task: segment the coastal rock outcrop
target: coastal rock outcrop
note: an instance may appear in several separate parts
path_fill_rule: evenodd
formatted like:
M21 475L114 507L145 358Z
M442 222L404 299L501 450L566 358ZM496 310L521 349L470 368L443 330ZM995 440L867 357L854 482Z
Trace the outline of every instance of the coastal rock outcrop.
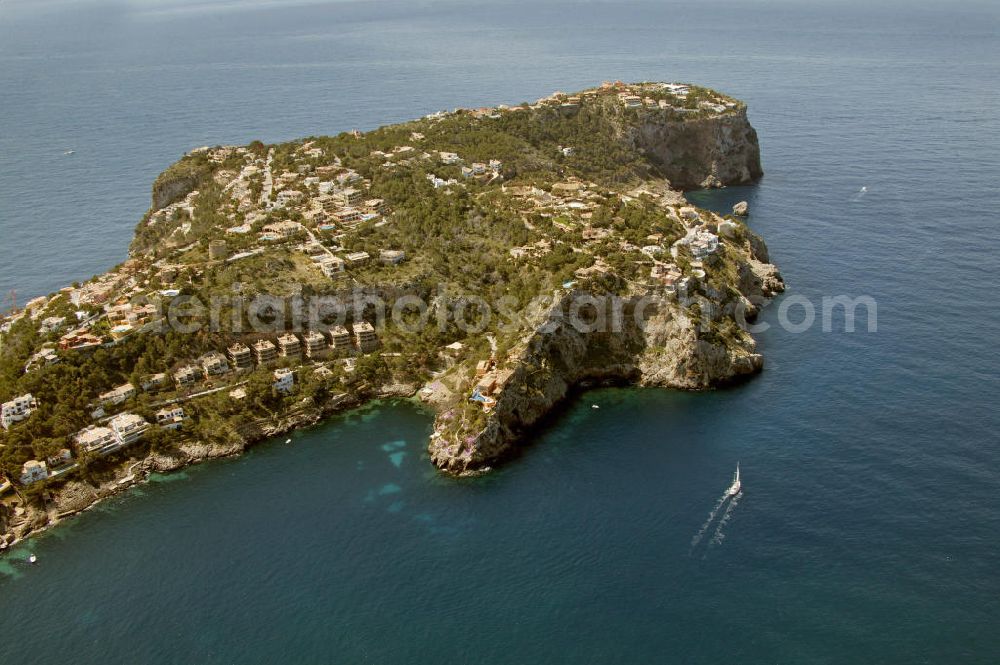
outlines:
M468 427L469 412L456 408L439 413L428 449L435 466L453 475L475 475L518 450L525 433L580 384L624 383L698 391L727 383L761 371L764 358L756 352L754 339L736 323L742 317L750 320L757 314L759 303L785 288L775 267L766 262L767 252L763 241L747 230L747 241L738 250L736 293L722 294L706 283L694 283L682 291L645 291L620 299L605 299L577 291L566 292L535 320L534 331L499 366L499 394L483 421ZM594 312L603 311L607 317L583 320L578 316L580 298L594 304Z
M159 210L182 199L197 188L201 180L208 171L195 168L180 168L177 165L163 172L154 182L152 189L152 210Z
M731 113L693 120L665 120L655 111L641 112L638 121L624 126L622 132L624 138L643 150L653 163L658 166L674 187L683 190L749 184L759 179L763 173L761 166L757 133L747 119L745 107Z
M749 207L747 201L740 201L734 205L732 211L733 215L743 217L747 216L749 213Z

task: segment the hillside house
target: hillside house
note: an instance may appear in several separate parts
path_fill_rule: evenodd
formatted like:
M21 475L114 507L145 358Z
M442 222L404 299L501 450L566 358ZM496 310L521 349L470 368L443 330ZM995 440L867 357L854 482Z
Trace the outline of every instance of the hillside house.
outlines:
M120 446L124 447L136 442L144 435L150 425L140 415L129 413L122 413L112 418L109 422L109 424L117 439Z
M399 265L405 258L405 253L401 250L380 250L380 261L386 265Z
M365 321L354 323L352 330L358 349L363 353L367 353L374 350L378 345L378 341L376 333L373 326Z
M354 268L366 264L371 258L367 252L363 251L359 251L346 254L345 259L348 266Z
M337 326L330 329L331 345L334 351L339 354L346 354L353 350L353 346L351 340L351 336L348 330L342 326Z
M328 348L326 337L320 332L314 330L308 332L303 335L303 344L305 356L310 359L318 357L324 354Z
M258 365L272 362L277 359L277 349L273 342L262 338L253 344L253 351Z
M201 379L203 375L200 367L196 365L188 365L177 369L174 373L174 381L179 386L191 385Z
M118 442L114 431L108 427L100 426L91 426L77 433L74 438L74 443L78 449L88 453L102 454L106 454L115 450L118 446Z
M234 368L238 371L248 370L253 368L253 358L251 350L248 346L239 342L236 342L227 349L227 354Z
M300 358L302 352L300 340L297 336L291 333L287 333L278 337L278 341L279 353L281 357L288 358Z
M279 368L273 372L274 379L273 386L278 392L287 393L292 392L294 385L294 374L291 369L285 368Z
M30 460L24 463L19 479L21 485L26 486L46 479L49 475L46 463L44 461Z
M31 412L38 407L37 401L29 392L0 405L0 421L4 430L9 429L12 424L23 420L30 416Z
M136 396L136 388L130 383L126 383L99 395L98 400L101 405L108 406L112 406L121 404Z
M156 412L156 424L163 429L171 429L175 430L181 428L185 419L185 415L183 407L178 404L173 406L164 408Z

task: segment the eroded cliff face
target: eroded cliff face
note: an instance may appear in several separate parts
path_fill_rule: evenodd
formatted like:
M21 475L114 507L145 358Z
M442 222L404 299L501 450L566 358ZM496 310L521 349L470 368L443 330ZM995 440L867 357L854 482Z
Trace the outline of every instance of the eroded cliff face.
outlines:
M194 170L184 171L168 169L155 180L152 189L152 211L159 210L182 199L197 188L203 174Z
M428 448L435 466L455 476L480 473L523 446L527 432L575 387L586 384L619 383L692 390L709 389L761 371L764 358L755 351L755 341L736 321L753 318L764 301L785 288L777 269L767 261L767 248L759 237L746 230L726 247L726 259L737 271L731 290L723 292L704 280L694 281L677 291L648 290L629 294L618 301L577 291L563 293L553 305L538 316L533 330L505 361L499 360L504 382L482 428L475 432L455 426L458 410L448 410L439 415ZM604 318L574 316L574 312L604 311ZM581 297L598 304L593 310L579 305Z
M682 190L748 184L758 180L762 174L757 134L747 119L745 107L725 114L700 119L666 120L656 111L639 110L639 120L622 124L622 137L644 151L648 158L659 168L674 187Z

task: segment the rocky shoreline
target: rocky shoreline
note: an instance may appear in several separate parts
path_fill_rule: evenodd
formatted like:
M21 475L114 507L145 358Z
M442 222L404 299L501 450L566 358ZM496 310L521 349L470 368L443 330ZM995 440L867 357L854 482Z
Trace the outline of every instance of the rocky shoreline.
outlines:
M203 461L239 455L252 445L382 397L420 397L437 411L427 452L438 469L451 476L479 475L521 449L539 422L578 388L609 383L703 391L760 372L764 363L743 323L785 286L762 241L747 224L745 203L725 216L689 205L683 190L753 183L762 176L758 140L741 101L689 84L615 81L571 95L557 92L532 104L440 112L399 125L281 144L198 148L164 171L153 185L152 206L137 226L127 263L28 305L4 324L10 338L0 380L19 403L14 430L0 433L2 471L19 496L0 505L0 551L145 480L153 473L169 473ZM311 299L338 306L303 322L301 314ZM117 459L155 426L144 452ZM212 304L207 317L184 312L183 303ZM593 327L578 317L582 310L602 321ZM422 305L426 317L400 306Z
M434 464L443 472L460 477L478 475L519 451L529 430L576 389L585 385L620 384L688 390L705 390L735 382L763 370L764 360L750 334L735 328L732 337L721 337L714 331L733 322L738 308L752 321L761 306L785 288L778 269L770 263L765 244L754 235L746 241L735 295L714 294L713 300L699 294L685 302L674 293L639 292L624 302L621 331L583 331L568 322L567 310L578 293L569 292L536 320L535 332L527 336L505 364L509 375L481 430L471 435L449 429L453 411L439 413L428 449ZM652 305L654 313L639 324L633 310L641 301ZM691 305L698 305L701 317L691 316Z
M416 386L404 384L394 384L383 387L367 399L360 399L346 393L334 396L320 407L311 406L294 413L286 414L265 423L255 423L252 431L240 442L226 445L210 444L199 441L184 441L171 454L150 451L140 459L130 458L108 470L109 478L96 486L79 479L71 479L60 486L49 489L51 496L45 503L45 511L30 505L20 507L21 513L4 515L5 530L0 533L0 552L8 551L31 538L57 526L67 519L91 509L106 500L124 493L146 482L152 473L169 474L206 461L240 456L253 446L296 430L314 426L337 414L360 408L380 399L409 399L416 394Z

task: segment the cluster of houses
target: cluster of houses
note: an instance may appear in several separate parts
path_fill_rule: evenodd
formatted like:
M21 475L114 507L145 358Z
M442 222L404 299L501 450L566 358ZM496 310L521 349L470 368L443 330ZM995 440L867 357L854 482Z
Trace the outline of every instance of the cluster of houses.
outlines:
M668 288L676 288L682 279L683 273L677 265L672 263L666 263L655 260L650 272L650 277L655 283Z
M702 260L716 252L719 245L719 237L706 229L692 229L685 236L673 243L671 247L671 254L676 260L680 247L686 247L694 259L698 260Z
M310 254L317 266L327 278L337 279L345 275L347 269L367 264L373 258L366 252L351 252L337 257L314 238L310 229L340 233L333 238L341 238L344 231L364 222L384 218L389 212L384 200L369 196L369 183L354 170L343 167L339 158L333 157L333 164L314 166L303 162L303 158L323 157L323 151L309 141L298 149L295 158L300 162L296 170L273 174L270 156L265 160L258 158L233 177L226 186L236 205L237 210L245 213L243 223L225 229L230 234L246 234L258 227L260 241L265 244L288 241L308 234L309 240L299 248ZM209 244L209 258L232 261L266 251L263 245L228 257L222 244L213 257L213 245ZM255 226L270 211L299 212L299 218L268 222L262 226ZM403 261L403 251L387 249L380 251L378 257L383 263L393 265ZM263 184L259 204L254 202L251 184L254 180ZM406 155L414 150L409 146L399 146L392 154Z
M75 289L70 289L70 300L77 307L89 306L99 306L104 304L114 295L120 292L124 284L129 279L124 275L118 272L113 272L99 276Z
M444 179L439 177L431 173L427 173L427 178L435 189L444 188L461 184L454 178Z
M142 416L132 413L125 412L114 416L104 425L93 425L77 433L73 438L74 445L81 451L102 456L110 454L139 441L151 426Z
M215 351L204 354L196 363L183 366L173 372L172 377L177 386L185 386L235 371L252 370L255 365L266 365L282 358L300 359L304 357L312 360L334 356L351 356L357 353L369 353L378 348L379 340L375 328L369 322L361 321L349 326L333 326L325 332L313 330L300 335L285 332L274 340L260 339L250 345L237 342L230 346L225 354ZM141 439L152 424L137 414L125 412L112 416L106 423L87 427L73 437L74 445L79 452L104 456L131 445ZM27 485L52 477L54 468L72 463L72 453L67 449L62 452L64 465L51 458L45 461L31 460L25 463L20 478L22 484ZM5 429L28 417L39 404L31 394L26 394L2 403L2 424ZM99 395L96 408L92 415L96 420L105 417L105 409L119 406L134 398L138 391L132 383L125 383ZM181 405L175 403L155 412L155 425L167 429L179 429L187 418ZM293 390L295 383L294 370L285 367L273 370L273 387L280 392L287 393ZM163 388L169 380L166 372L144 376L139 387L148 392Z
M687 84L671 83L645 83L629 85L617 81L613 83L605 82L602 86L601 91L615 93L620 103L627 109L645 108L656 109L669 109L682 114L696 113L700 111L707 111L713 113L723 113L737 107L736 101L719 96L700 100L695 109L682 105L690 93L690 88Z
M196 363L183 366L173 372L174 383L179 386L188 386L204 379L210 379L233 371L240 372L251 370L256 365L267 365L281 358L316 360L333 356L348 356L357 353L370 353L378 347L379 341L374 327L369 322L361 321L349 326L333 326L325 332L314 330L298 335L290 332L278 336L276 340L260 339L249 345L237 341L228 348L225 355L215 351L205 354ZM288 379L279 379L276 373L275 380L284 386ZM130 383L115 390L128 391ZM154 379L161 376L160 381L165 381L165 375L152 375Z
M362 321L349 327L334 326L326 333L311 331L299 336L289 332L279 336L276 343L266 339L257 340L250 347L238 341L230 346L226 355L211 351L199 359L198 364L181 367L172 374L177 385L189 385L201 379L221 375L233 370L239 371L252 369L256 365L265 365L281 358L317 358L332 355L348 355L356 352L367 353L376 349L379 343L376 331L370 323ZM103 425L91 425L73 436L73 442L78 451L102 456L111 454L140 440L152 424L137 414L125 412L113 416ZM38 404L31 395L25 395L3 404L3 422L5 427L28 416ZM92 415L103 418L103 407L121 405L136 396L137 390L130 382L99 395L99 410ZM156 426L167 429L180 429L186 418L183 407L175 403L155 413ZM20 480L22 484L27 485L50 477L51 462L32 460L25 463ZM294 389L294 371L289 368L278 368L273 371L273 387L280 392L287 393ZM167 377L162 373L144 377L142 385L143 390L154 390L165 385ZM67 462L72 459L67 449Z
M376 349L379 343L376 331L370 323L362 321L348 327L340 326L331 327L326 333L311 331L299 336L289 332L280 336L274 342L263 338L248 346L238 341L229 347L226 356L216 351L201 356L197 364L181 367L173 373L174 382L181 386L235 371L251 370L255 365L265 365L281 358L305 358L313 359L335 355L347 356L356 352L367 353ZM104 424L91 425L73 436L74 447L81 453L103 456L111 454L139 441L152 425L139 414L124 412L113 416ZM72 464L72 453L67 449L60 453L60 463L52 459L44 461L30 460L24 464L19 480L24 486L52 477L54 468ZM28 417L38 402L28 393L4 403L2 409L4 428ZM104 417L104 407L118 406L135 397L138 392L133 384L127 383L99 395L99 407L92 416ZM155 412L155 426L166 429L181 428L187 417L182 406L175 403ZM278 392L289 393L294 389L295 375L293 369L281 367L273 371L273 386ZM167 374L161 373L143 377L142 390L155 390L166 385Z
M686 226L688 230L685 236L673 243L671 247L671 255L676 259L681 248L685 246L695 260L703 260L715 254L718 249L720 240L718 236L712 229L728 234L736 228L735 224L727 220L717 223L715 219L710 220L712 224L706 223L694 207L685 206L679 209L679 219Z
M369 184L358 172L343 166L340 159L334 155L329 164L314 166L308 160L322 158L325 152L311 141L298 148L293 156L294 169L276 173L272 166L272 153L265 159L237 148L233 154L241 153L247 162L240 171L221 171L218 175L226 183L224 188L231 198L232 206L229 218L236 221L238 212L243 214L243 221L225 229L227 234L237 235L248 234L255 228L254 223L265 217L266 213L280 211L300 213L304 223L288 220L268 223L260 231L259 241L267 243L288 239L304 231L309 225L322 231L345 230L363 222L384 217L388 212L384 201L368 195ZM232 148L215 148L208 153L213 156Z
M492 159L487 163L474 162L469 166L461 166L461 173L464 178L479 178L491 181L501 176L502 164L501 160Z
M604 81L599 89L602 93L616 93L619 97L625 94L633 94L637 95L648 94L652 92L665 91L677 97L686 97L690 91L690 87L688 84L668 82L645 82L632 84L628 84L619 80L614 82L608 81Z
M132 445L141 439L151 426L143 417L133 413L120 413L111 418L105 425L93 425L78 432L71 438L78 453L105 456ZM43 460L29 460L24 463L19 478L20 483L25 486L59 475L74 468L72 451L63 448L58 454ZM182 407L173 407L172 412L182 421L184 417ZM157 414L157 419L161 426L167 426L167 422L162 415L164 410Z
M140 305L127 302L106 306L104 313L87 321L82 326L63 335L58 342L58 349L69 351L90 351L104 344L104 338L89 331L92 325L99 318L107 318L110 327L109 334L113 344L137 332L141 332L160 320L159 309L153 302ZM57 361L50 357L44 365Z
M586 90L576 95L570 95L557 91L546 97L541 98L526 108L535 109L546 107L556 107L562 112L572 114L578 110L586 98L614 95L625 108L670 108L683 112L695 112L697 109L688 109L678 106L676 102L685 100L690 92L690 85L679 83L650 82L631 84L627 84L620 81L604 81L600 87ZM495 109L479 109L478 116L498 117L501 112L521 111L523 107L511 107L500 106ZM723 111L736 105L732 101L718 98L719 105Z
M35 483L65 472L72 468L73 457L69 449L63 449L58 453L42 461L36 460L29 460L23 464L19 479L20 483L25 486Z
M114 344L135 333L147 330L161 319L159 307L154 302L134 303L121 298L118 302L110 303L105 295L100 298L103 304L102 311L93 314L80 310L75 313L74 327L63 334L56 343L47 342L29 358L25 365L26 372L58 363L60 359L57 350L77 352L87 352L102 346ZM41 320L38 331L44 335L57 332L67 327L67 316L48 316ZM95 323L106 319L109 328L107 336L95 334L92 330ZM78 302L84 302L82 294L89 286L65 290ZM117 283L116 281L99 278L100 283ZM90 305L96 304L88 301Z
M489 412L495 406L497 397L513 374L513 369L499 369L494 357L478 362L476 369L476 382L469 400L480 403L485 412Z
M593 183L571 180L554 183L549 192L533 186L505 186L504 191L522 204L522 214L533 214L550 219L553 225L566 232L581 234L584 248L597 252L601 244L614 235L610 228L589 225L594 212L611 197L616 197L622 202L629 203L649 196L663 203L663 194L639 189L623 194L609 193ZM658 233L647 236L648 245L639 247L623 240L617 243L619 249L625 252L639 252L653 261L649 276L653 284L671 289L680 287L686 279L675 262L682 247L686 248L691 258L692 274L696 277L704 277L703 262L713 261L718 252L721 236L731 237L737 232L738 226L735 222L714 217L704 221L695 207L681 205L677 207L664 205L664 213L685 226L686 234L670 246L669 251L674 261L664 260L665 250L663 235ZM530 245L510 248L509 253L515 259L537 258L553 250L553 240L543 239ZM576 269L573 275L580 280L608 272L609 268L598 254L594 263L588 267Z
M445 165L460 165L460 173L464 179L474 179L490 183L502 178L502 161L495 159L491 159L486 162L474 162L469 165L465 165L464 161L457 153L441 151L438 154L441 163ZM462 184L454 178L444 179L430 173L426 176L435 188L445 188Z
M138 281L139 263L130 259L117 271L97 277L83 285L63 288L56 294L33 299L3 325L8 326L17 319L25 315L38 322L38 331L43 337L70 328L55 342L45 342L25 363L25 373L61 362L57 350L72 351L90 351L106 344L113 344L159 319L158 307L153 303L138 304L128 303L127 299L141 291ZM62 299L68 300L71 305L90 309L77 309L74 316L60 315L43 316L51 304ZM92 332L94 324L104 319L108 322L108 335L99 335ZM113 296L120 300L116 303L110 302Z
M337 256L321 247L319 248L308 248L306 250L319 249L311 258L326 277L335 280L345 276L348 269L361 267L371 262L372 258L367 251L357 251L345 253L343 257ZM401 264L405 258L405 252L401 250L383 249L379 251L379 261L384 265L392 266Z
M388 212L384 200L377 198L365 198L365 191L351 187L337 190L330 190L330 193L321 195L312 200L313 208L311 216L321 229L336 225L346 228L351 228L365 221L376 220L382 217Z
M572 230L566 222L572 220L576 222L586 222L591 219L598 207L608 199L608 194L595 184L574 179L570 179L566 181L553 183L550 192L533 186L507 186L503 190L521 203L523 215L536 214L544 218L552 219L554 224L566 231Z

